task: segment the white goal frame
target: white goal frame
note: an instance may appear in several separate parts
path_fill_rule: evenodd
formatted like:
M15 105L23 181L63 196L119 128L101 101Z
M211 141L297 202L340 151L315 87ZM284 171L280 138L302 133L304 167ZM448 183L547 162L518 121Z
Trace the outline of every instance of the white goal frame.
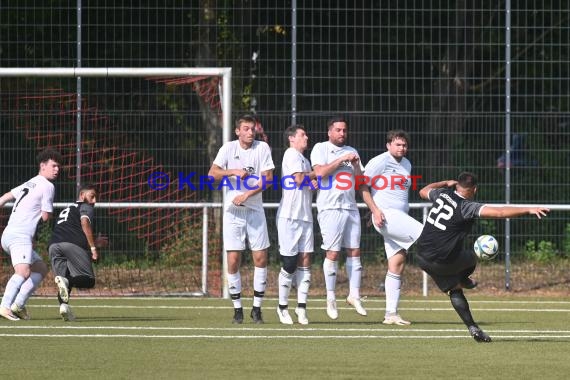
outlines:
M223 78L220 93L222 112L223 139L222 144L231 140L232 122L232 67L218 68L126 68L121 67L91 68L0 68L0 77L28 77L77 78L78 82L77 98L78 118L80 124L81 98L80 84L81 77L156 77L215 76ZM223 204L215 203L144 203L131 202L125 203L102 203L97 203L96 207L107 208L203 208L202 251L202 284L201 295L207 295L208 251L207 208L216 208L223 207ZM223 298L230 298L226 279L227 267L227 259L224 248L222 275L223 293ZM80 145L78 140L77 154L80 158ZM68 204L55 204L56 207L64 207ZM78 161L78 171L81 162ZM11 203L4 206L11 207Z

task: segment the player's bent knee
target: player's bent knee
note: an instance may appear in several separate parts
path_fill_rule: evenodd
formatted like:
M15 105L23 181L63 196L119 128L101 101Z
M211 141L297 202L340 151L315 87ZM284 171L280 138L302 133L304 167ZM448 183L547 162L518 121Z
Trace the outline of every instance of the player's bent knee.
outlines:
M459 296L463 294L463 290L460 288L454 288L446 292L450 298L456 297L454 296Z
M291 274L295 273L295 272L297 268L297 255L293 256L287 256L281 255L282 267L287 273Z
M93 288L95 285L95 278L87 276L77 276L75 277L71 277L69 280L70 286L76 288L81 288L86 289Z

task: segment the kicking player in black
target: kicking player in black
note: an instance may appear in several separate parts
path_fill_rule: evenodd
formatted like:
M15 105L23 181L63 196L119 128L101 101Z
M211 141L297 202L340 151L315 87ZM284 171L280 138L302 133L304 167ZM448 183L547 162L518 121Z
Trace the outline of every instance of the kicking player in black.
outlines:
M453 307L463 322L467 327L472 337L478 342L491 342L491 339L474 321L463 289L472 289L478 284L469 277L475 270L477 263L477 258L473 250L463 250L463 240L470 231L476 218L510 218L528 215L536 215L539 219L549 212L548 208L540 207L493 206L472 201L477 191L476 176L468 172L462 172L456 180L448 180L430 184L420 190L420 197L433 202L421 234L416 243L418 264L424 271L430 275L440 289L449 295Z

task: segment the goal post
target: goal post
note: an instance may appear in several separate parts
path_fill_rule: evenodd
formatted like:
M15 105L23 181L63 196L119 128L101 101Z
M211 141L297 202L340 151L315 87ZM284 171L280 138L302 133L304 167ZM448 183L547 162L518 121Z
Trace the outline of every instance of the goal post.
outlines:
M0 68L0 79L5 78L77 78L79 83L81 78L138 78L142 79L155 78L213 77L221 78L221 85L217 84L216 92L219 96L219 106L221 110L222 144L231 140L232 129L232 71L231 67L215 68L210 67L192 68L142 68L108 67L53 68L16 67L12 68ZM132 202L98 203L98 207L114 210L118 208L133 209L139 208L160 210L167 208L178 209L191 205L196 207L186 207L188 209L200 209L206 212L208 208L223 207L223 204L186 203L182 200L158 202L144 202L137 199ZM77 181L80 181L81 151L81 121L78 115L77 120L77 134L73 137L69 134L66 138L66 143L72 146L73 139L77 139L75 148L77 156ZM202 293L207 295L207 253L202 254ZM223 297L228 297L226 281L227 263L225 253L221 273ZM208 220L207 214L203 216L202 231L202 241L205 246L208 239ZM81 116L81 102L78 100L75 112ZM81 87L78 83L76 97L81 99Z

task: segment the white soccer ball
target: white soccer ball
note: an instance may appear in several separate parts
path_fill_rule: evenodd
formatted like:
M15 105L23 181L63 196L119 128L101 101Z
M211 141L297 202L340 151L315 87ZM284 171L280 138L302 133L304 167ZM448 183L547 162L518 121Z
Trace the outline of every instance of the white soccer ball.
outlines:
M490 260L494 259L497 255L499 246L497 240L493 236L489 235L482 235L475 240L474 247L474 251L478 258L482 260Z

